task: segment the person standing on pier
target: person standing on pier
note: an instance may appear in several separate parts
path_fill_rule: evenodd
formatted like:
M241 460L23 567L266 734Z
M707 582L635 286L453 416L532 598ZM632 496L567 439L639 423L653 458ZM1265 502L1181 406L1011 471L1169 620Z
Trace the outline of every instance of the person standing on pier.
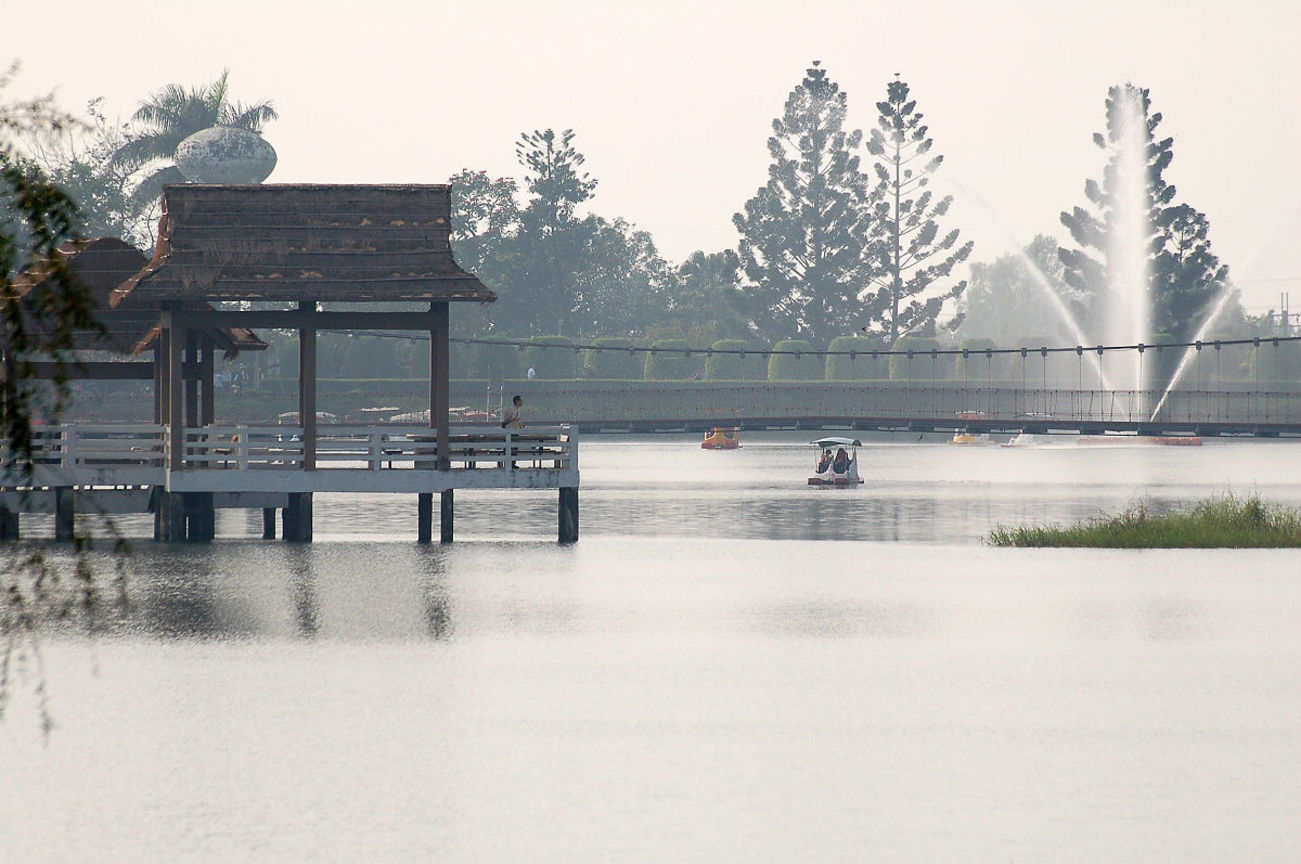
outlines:
M506 428L510 427L517 428L523 428L524 424L521 419L520 414L523 402L521 395L515 395L512 399L511 405L504 409L502 419L501 427Z

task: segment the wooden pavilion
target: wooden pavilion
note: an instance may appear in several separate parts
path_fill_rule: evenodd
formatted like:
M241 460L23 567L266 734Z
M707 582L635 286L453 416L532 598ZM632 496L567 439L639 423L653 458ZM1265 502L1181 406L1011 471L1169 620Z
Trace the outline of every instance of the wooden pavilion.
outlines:
M183 389L181 352L192 332L228 328L276 328L297 330L299 341L298 420L301 444L294 472L273 490L289 494L283 522L286 539L311 540L312 492L355 488L339 482L339 471L318 471L317 332L327 328L425 332L429 338L429 433L416 466L449 473L452 453L449 426L449 303L458 301L493 302L497 296L455 262L450 245L451 189L449 185L175 185L164 188L162 217L155 258L118 288L122 295L156 302L161 311L160 418L171 442L185 441L194 417ZM196 510L176 497L187 488L185 447L170 447L168 492L161 503L163 535L174 540L183 536L184 513ZM444 478L420 483L420 539L429 539L433 487L442 494L443 540L451 540L452 480ZM243 308L219 311L195 304L234 300ZM199 481L195 488L211 489L213 480ZM573 519L576 533L576 487Z

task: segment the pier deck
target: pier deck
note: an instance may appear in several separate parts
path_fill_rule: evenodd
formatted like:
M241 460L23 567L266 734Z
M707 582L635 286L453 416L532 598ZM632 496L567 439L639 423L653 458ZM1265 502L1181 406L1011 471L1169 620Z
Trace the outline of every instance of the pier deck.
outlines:
M440 469L436 431L426 426L362 425L318 425L314 464L304 464L303 427L284 425L211 426L185 430L180 467L173 467L168 427L161 424L111 425L65 424L36 430L31 476L20 476L6 460L0 473L0 509L9 519L22 512L161 512L170 496L204 508L293 509L314 492L442 494L444 498L444 523L450 519L451 493L457 489L551 489L566 490L578 489L578 428L564 425L505 430L494 427L463 428L449 436L446 468ZM443 538L450 539L450 524L444 525Z

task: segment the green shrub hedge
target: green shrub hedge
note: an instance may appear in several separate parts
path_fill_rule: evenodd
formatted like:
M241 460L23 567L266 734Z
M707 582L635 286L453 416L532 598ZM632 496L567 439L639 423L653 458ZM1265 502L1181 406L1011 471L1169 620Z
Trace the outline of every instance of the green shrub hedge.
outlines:
M588 349L583 352L582 365L583 377L594 379L608 379L627 380L640 378L644 371L644 360L642 354L626 350L634 347L633 339L625 337L597 337L589 343L607 350Z
M835 338L829 345L826 361L825 381L854 380L865 380L883 377L889 369L884 356L872 357L870 352L884 350L884 344L878 338L856 335L848 335ZM856 352L856 356L838 354L833 352Z
M797 354L773 354L769 358L768 381L795 380L810 381L824 379L824 364L822 355L809 353ZM813 352L813 344L806 340L790 339L777 342L773 347L773 351Z
M724 339L713 342L710 347L713 351L740 352L747 352L746 354L728 353L715 353L708 356L705 367L707 380L761 380L766 378L766 367L762 360L762 354L750 353L747 341L734 339Z
M691 347L685 339L663 339L652 342L651 349L659 349L647 353L644 365L644 379L649 380L684 380L691 376L691 359L682 352Z
M912 357L898 353L892 355L890 361L890 379L895 380L948 380L953 378L955 366L954 354L937 354L932 357L932 352L942 348L941 343L933 337L903 336L898 338L891 350L897 352L914 352Z

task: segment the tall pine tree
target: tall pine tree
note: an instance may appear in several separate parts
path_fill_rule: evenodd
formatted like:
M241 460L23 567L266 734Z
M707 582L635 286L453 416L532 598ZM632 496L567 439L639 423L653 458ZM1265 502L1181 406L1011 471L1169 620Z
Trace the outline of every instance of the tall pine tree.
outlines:
M773 121L773 134L767 143L771 159L767 181L733 218L740 235L738 254L750 287L752 327L767 340L798 336L823 346L836 336L856 330L866 318L867 285L863 250L870 240L871 222L866 205L869 183L854 152L861 143L862 131L845 131L847 97L815 60L802 81L790 93L781 116Z
M520 269L516 283L523 295L519 298L532 312L533 330L537 332L572 335L577 304L575 274L582 268L584 253L593 232L576 215L576 207L589 199L598 182L580 169L586 159L572 144L574 132L566 129L558 135L551 129L521 135L516 147L517 158L527 170L525 185L531 197L520 215L516 267Z
M955 266L967 259L974 245L969 241L958 247L959 231L955 229L941 236L938 221L946 215L952 203L952 195L936 199L927 187L931 176L941 164L944 157L931 154L933 143L904 81L894 80L887 85L887 100L877 103L878 121L866 147L874 158L878 183L873 192L875 215L883 235L870 251L871 279L878 288L875 324L891 343L903 333L932 331L945 301L959 297L967 282L942 286Z

